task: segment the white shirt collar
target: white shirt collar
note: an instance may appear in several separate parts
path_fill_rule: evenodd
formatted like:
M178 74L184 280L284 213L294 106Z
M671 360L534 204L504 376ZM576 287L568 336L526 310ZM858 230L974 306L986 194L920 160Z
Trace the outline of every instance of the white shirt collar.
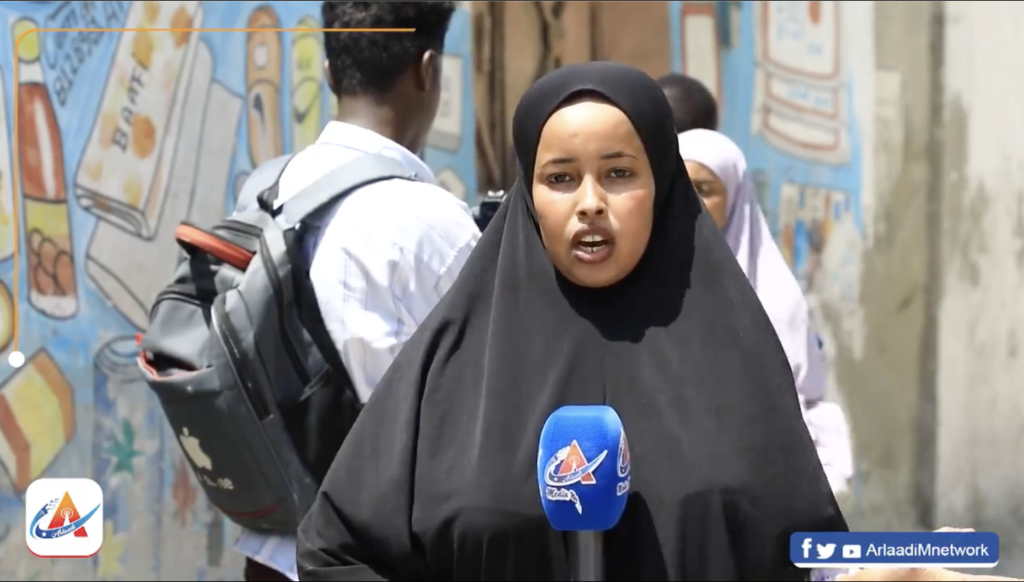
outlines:
M435 176L429 167L417 156L401 145L371 130L347 123L338 121L329 121L317 140L317 145L331 145L340 146L366 153L379 154L394 158L401 162L414 172L420 181L436 184Z

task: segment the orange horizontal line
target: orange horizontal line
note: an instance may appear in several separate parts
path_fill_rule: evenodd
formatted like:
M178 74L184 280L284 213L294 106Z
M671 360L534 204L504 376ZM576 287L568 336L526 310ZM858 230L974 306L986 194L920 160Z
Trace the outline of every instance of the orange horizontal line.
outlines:
M19 41L24 37L34 32L133 32L144 31L167 32L257 32L261 31L280 32L390 32L394 33L409 32L415 32L416 28L269 28L265 27L247 28L141 28L36 28L25 31L17 40Z

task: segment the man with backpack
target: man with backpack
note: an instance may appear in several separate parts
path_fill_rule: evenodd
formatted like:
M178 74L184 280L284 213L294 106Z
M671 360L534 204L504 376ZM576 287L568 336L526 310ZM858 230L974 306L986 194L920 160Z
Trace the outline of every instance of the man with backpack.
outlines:
M316 143L295 156L280 175L278 200L283 202L334 168L365 154L381 154L393 158L415 176L414 180L392 179L365 185L334 206L323 210L317 225L306 232L303 249L309 260L309 275L323 322L342 359L360 401L365 402L394 357L453 282L480 235L467 205L435 184L431 170L412 152L421 151L439 107L443 42L455 7L453 2L323 2L323 28L416 28L414 33L325 33L326 75L339 104L337 121L329 123ZM294 541L245 530L235 547L247 556L246 579L271 579L267 566L296 579ZM260 550L268 543L282 549L268 553Z
M296 580L295 531L353 421L399 350L453 283L481 234L467 205L437 185L431 170L413 152L421 151L440 104L442 51L455 2L323 2L323 28L414 28L414 33L325 33L326 75L339 104L337 120L330 122L315 143L295 155L272 160L255 169L243 187L234 213L208 232L183 222L174 235L188 256L152 307L149 328L140 343L140 365L210 502L243 529L234 549L246 556L245 580Z

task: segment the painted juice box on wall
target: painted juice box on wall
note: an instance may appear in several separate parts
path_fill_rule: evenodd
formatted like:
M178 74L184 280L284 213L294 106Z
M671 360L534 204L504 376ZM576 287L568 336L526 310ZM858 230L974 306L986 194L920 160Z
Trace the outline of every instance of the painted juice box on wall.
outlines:
M174 31L135 30L122 32L111 70L89 141L76 175L76 191L80 205L101 218L145 239L152 238L168 191L168 174L172 167L176 141L184 111L186 83L181 82L191 70L198 35L185 29L201 26L202 15L200 2L192 1L133 2L125 23L125 28L168 28Z
M834 165L844 164L850 160L850 139L841 33L841 1L761 1L754 3L754 20L755 80L752 128L753 135L761 134L770 143L781 150L808 161Z
M74 435L76 426L74 392L72 385L47 351L43 349L30 356L24 366L16 371L0 388L0 463L10 477L16 492L23 493L32 481L42 476Z

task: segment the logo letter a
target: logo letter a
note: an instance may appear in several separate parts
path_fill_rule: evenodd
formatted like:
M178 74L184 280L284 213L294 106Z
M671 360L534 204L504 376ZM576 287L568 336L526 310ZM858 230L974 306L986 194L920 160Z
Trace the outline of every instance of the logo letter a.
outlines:
M49 525L49 529L53 529L61 527L66 524L70 524L81 518L81 517L68 492L65 493L56 509ZM74 532L74 537L89 537L84 526Z

